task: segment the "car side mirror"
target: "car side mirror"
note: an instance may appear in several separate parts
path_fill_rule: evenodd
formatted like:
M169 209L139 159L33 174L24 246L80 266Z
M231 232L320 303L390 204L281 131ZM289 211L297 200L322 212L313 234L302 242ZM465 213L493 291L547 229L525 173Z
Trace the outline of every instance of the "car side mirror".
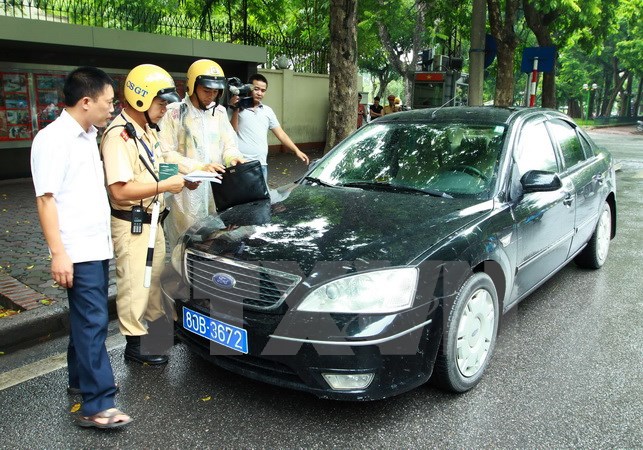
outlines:
M532 170L524 174L520 180L524 193L535 192L541 192L554 191L559 189L562 187L562 183L559 177L556 173L546 171Z

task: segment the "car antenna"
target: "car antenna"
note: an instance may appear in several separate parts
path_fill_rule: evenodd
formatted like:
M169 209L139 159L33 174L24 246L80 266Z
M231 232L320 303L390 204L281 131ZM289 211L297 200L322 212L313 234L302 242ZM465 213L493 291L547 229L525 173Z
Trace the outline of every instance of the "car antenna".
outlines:
M450 103L455 101L456 97L454 96L446 102L437 108L436 108L432 114L432 118L435 118L435 114L444 107L448 105Z

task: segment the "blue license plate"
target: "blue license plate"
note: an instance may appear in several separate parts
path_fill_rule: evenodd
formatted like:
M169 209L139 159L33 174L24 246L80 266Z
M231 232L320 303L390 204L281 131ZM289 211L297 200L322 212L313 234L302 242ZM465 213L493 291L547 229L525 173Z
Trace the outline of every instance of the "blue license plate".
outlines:
M247 331L243 329L209 317L189 309L183 306L183 326L186 330L219 344L242 353L248 354Z

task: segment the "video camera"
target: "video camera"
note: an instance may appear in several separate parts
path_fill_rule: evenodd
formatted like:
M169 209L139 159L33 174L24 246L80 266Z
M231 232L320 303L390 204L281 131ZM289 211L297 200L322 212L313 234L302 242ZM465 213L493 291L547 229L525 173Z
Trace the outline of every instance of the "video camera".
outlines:
M238 77L232 77L228 79L228 88L230 96L234 96L236 95L240 97L240 99L237 105L240 108L251 108L253 105L252 92L255 87L251 84L244 84Z

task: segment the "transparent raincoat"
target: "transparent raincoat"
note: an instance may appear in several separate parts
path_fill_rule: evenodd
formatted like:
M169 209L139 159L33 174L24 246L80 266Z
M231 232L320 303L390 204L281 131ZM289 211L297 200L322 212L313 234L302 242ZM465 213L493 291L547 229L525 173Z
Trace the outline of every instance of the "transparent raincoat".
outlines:
M237 147L236 134L229 121L225 108L220 106L206 111L195 108L187 96L181 102L168 105L168 110L159 124L161 130L159 134L165 162L178 164L180 173L184 174L201 169L205 164L216 163L228 166L233 158L243 158ZM204 182L195 190L184 189L178 194L167 194L166 204L171 210L164 223L166 238L170 245L174 246L182 235L195 221L215 212L210 183Z

